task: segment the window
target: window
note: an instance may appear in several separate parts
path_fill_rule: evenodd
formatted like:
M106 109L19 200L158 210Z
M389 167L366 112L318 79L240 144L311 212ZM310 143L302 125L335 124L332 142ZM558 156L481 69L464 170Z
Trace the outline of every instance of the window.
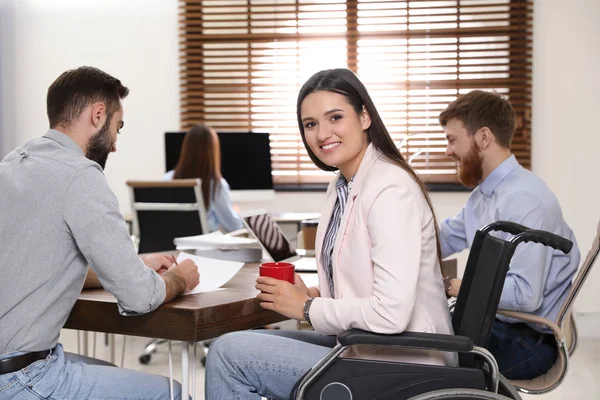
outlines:
M183 130L200 121L223 131L253 131L270 133L274 183L279 184L306 184L328 182L333 174L318 170L309 159L300 137L296 117L296 96L302 84L315 72L327 68L346 67L357 73L368 89L387 127L402 153L424 180L431 183L456 183L455 163L444 155L446 140L437 119L440 112L459 95L474 89L493 90L508 97L518 115L518 128L513 141L513 152L522 165L530 168L532 2L524 0L385 1L363 0L352 1L330 0L192 0L180 2L181 121Z

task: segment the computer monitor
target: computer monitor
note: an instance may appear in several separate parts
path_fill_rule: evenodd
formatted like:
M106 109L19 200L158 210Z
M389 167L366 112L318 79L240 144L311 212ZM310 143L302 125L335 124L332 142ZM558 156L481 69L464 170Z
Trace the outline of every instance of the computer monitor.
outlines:
M223 176L229 184L232 190L273 190L269 134L253 132L218 132L221 150L221 171ZM182 144L186 132L165 132L165 142L166 172L174 169L179 158Z

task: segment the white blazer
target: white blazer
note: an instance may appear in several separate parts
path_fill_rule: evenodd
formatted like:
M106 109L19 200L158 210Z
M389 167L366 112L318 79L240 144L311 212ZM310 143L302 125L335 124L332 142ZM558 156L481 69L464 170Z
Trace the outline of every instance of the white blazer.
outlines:
M314 300L310 310L310 318L315 331L325 335L336 335L350 328L356 328L377 333L392 334L408 331L453 334L438 258L433 216L419 186L408 173L396 165L385 160L373 146L369 145L354 179L335 242L332 259L335 300L331 295L321 259L324 237L337 197L335 186L337 178L332 181L327 191L327 203L318 227L316 243L316 253L321 297ZM439 365L455 365L456 355L431 351L384 348L370 349L357 345L352 354L359 352L361 357L370 355L378 359L392 358L396 360Z

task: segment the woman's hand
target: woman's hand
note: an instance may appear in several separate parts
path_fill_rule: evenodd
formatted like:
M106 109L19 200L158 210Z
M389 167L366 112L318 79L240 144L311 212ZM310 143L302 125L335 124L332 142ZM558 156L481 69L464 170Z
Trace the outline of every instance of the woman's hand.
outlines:
M272 310L290 318L302 321L304 320L303 310L304 304L309 298L309 290L300 278L296 273L294 286L289 282L268 277L259 277L257 280L256 289L262 291L257 297L261 302L260 304L262 308Z
M299 274L295 273L295 285L305 291L309 297L313 298L320 297L320 293L318 289L315 287L307 287Z

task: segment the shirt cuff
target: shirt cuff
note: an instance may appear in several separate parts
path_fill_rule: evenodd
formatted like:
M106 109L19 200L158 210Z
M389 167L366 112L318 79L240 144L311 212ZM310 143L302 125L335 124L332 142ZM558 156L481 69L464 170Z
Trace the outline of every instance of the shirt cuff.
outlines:
M140 315L156 310L164 301L166 297L166 285L164 280L159 274L152 270L154 282L153 285L154 287L152 291L148 300L148 307L147 311L141 312L137 312L125 309L119 302L118 304L118 310L120 315L127 316L131 316Z

